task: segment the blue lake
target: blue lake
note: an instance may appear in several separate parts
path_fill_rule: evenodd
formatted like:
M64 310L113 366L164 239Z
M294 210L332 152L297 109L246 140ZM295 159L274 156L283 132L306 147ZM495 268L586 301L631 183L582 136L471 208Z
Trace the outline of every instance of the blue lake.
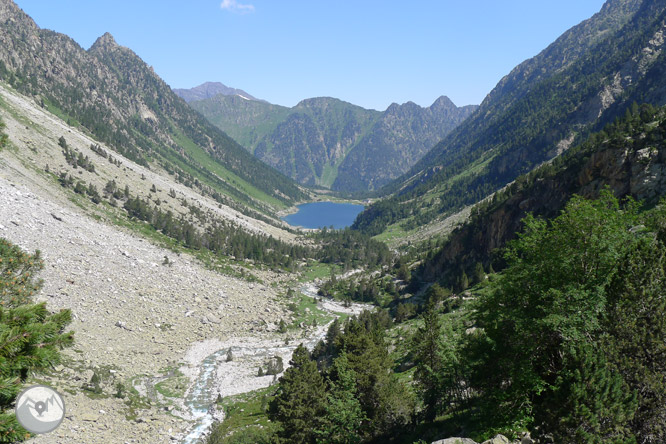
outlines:
M292 226L297 226L305 228L319 228L332 226L337 229L345 228L353 223L357 215L364 209L363 205L329 202L314 202L303 204L298 206L298 212L285 216L282 219Z

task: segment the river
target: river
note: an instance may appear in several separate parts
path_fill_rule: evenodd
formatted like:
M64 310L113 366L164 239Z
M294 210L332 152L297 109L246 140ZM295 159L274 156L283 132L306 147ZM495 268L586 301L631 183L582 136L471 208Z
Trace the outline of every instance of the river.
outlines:
M229 341L214 343L216 351L206 356L200 363L195 381L185 395L184 403L185 417L195 422L181 442L185 444L198 444L203 442L213 423L224 418L221 413L212 408L219 394L223 397L245 393L267 387L276 379L272 376L257 377L257 370L268 359L274 356L281 356L286 369L294 349L302 343L310 350L325 337L329 323L307 332L306 336L287 344L282 338L267 339L250 336L243 338L235 338ZM361 304L353 304L349 308L336 301L324 300L317 303L320 309L337 316L342 313L358 314L369 306ZM302 286L300 291L307 296L316 297L318 289L315 284L309 283ZM204 348L210 348L213 344L209 342ZM231 360L226 359L230 351L232 356Z

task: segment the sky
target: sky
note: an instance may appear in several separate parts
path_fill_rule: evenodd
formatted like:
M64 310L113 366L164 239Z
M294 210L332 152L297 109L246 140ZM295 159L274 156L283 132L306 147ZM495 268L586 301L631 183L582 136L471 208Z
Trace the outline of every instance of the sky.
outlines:
M219 0L124 0L102 1L80 0L14 0L41 27L67 34L87 50L104 32L110 32L119 44L131 48L173 88L190 88L207 81L218 81L273 103L291 107L305 98L325 96L334 97L368 108L384 110L392 103L412 102L429 107L440 95L447 95L456 105L479 104L501 78L521 62L536 55L564 32L600 10L604 0Z

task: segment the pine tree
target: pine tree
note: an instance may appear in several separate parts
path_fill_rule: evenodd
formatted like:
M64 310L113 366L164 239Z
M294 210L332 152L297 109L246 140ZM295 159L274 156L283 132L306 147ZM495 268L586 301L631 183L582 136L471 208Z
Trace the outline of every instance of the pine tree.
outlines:
M485 279L486 274L483 265L479 262L477 262L475 266L474 275L475 283L479 283L484 281Z
M349 365L347 357L344 353L334 360L331 370L329 383L330 387L330 393L327 397L325 408L325 414L320 428L316 431L318 444L357 444L361 442L361 423L367 419L356 396L356 389L355 376Z
M414 378L419 388L419 392L424 404L424 415L427 421L431 421L436 417L442 397L441 389L443 385L441 380L443 367L442 352L441 324L436 310L431 304L422 315L423 326L419 327L413 338L413 345L416 367Z
M460 291L462 291L466 290L469 286L469 279L465 271L462 271L462 272L459 279L459 287Z
M604 191L598 200L592 201L577 197L572 198L558 217L549 222L528 216L524 220L525 229L508 247L504 256L508 264L500 279L493 281L490 290L480 298L475 315L483 333L473 337L466 349L469 354L467 361L474 362L471 384L478 393L484 393L480 403L484 419L506 431L528 427L540 408L549 408L540 398L549 388L560 387L560 378L569 378L571 386L584 383L571 378L565 366L576 359L568 354L588 347L599 348L599 339L607 300L606 286L622 270L617 266L641 237L630 230L637 223L637 206L629 201L622 210L618 201L609 191ZM615 417L600 410L598 414L610 421ZM589 374L580 377L596 377L591 362ZM581 365L593 359L579 356ZM590 391L591 400L598 395ZM606 424L606 429L611 430L614 426Z
M617 275L609 287L608 296L609 307L605 324L610 334L606 337L605 349L628 385L638 393L638 408L630 426L640 442L666 442L666 359L666 298L666 249L661 242L645 238L618 266L622 273Z
M326 388L323 378L318 371L316 363L312 360L306 348L301 344L295 349L290 362L290 366L279 380L279 387L275 397L270 404L269 415L270 419L280 423L280 428L277 435L278 442L282 443L305 444L315 443L315 431L319 426L320 419L325 413Z
M384 338L385 328L391 323L390 319L385 311L373 312L365 311L357 318L353 318L347 321L343 334L339 336L337 343L338 349L346 354L350 367L354 371L358 398L368 419L362 430L363 437L378 437L392 433L396 427L402 427L408 422L413 413L413 400L402 382L392 377L391 368L392 364Z
M47 311L45 303L31 304L32 296L41 288L41 281L35 279L34 273L43 267L37 251L34 255L25 253L4 239L0 238L0 442L14 442L26 440L30 435L20 427L14 415L12 406L26 379L31 372L42 370L58 362L60 358L59 350L73 343L72 332L65 333L65 329L72 319L69 309L53 314Z
M540 439L549 435L554 442L561 443L602 444L602 443L627 444L636 443L635 439L628 425L633 417L637 404L636 393L629 389L620 375L609 365L602 351L586 344L575 350L566 353L567 361L554 387L541 395L536 402L534 437Z

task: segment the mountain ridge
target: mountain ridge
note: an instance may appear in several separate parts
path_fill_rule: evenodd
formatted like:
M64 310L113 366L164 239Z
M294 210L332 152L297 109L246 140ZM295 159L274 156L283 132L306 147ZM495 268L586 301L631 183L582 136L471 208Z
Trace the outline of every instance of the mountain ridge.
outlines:
M174 88L173 92L187 102L189 102L211 98L219 94L230 96L240 96L241 98L265 102L264 100L258 99L245 91L241 89L232 88L225 85L220 82L203 82L205 83L192 88Z
M0 78L23 94L31 96L52 112L65 117L72 125L81 126L120 153L141 164L163 169L203 193L216 196L222 203L253 208L269 214L307 196L302 190L288 178L261 163L225 134L187 106L153 70L130 49L119 45L109 33L103 34L87 51L67 35L42 29L12 1L2 0L0 4Z
M231 96L218 95L205 100L193 101L189 104L263 161L304 185L328 188L339 191L354 192L377 189L405 171L446 134L476 109L474 105L458 107L446 96L441 96L428 107L422 107L412 102L401 104L393 103L384 111L370 110L333 97L317 97L304 99L291 108L265 103L242 101Z
M652 76L651 71L664 64L663 43L664 5L650 0L610 0L591 18L568 30L539 55L522 63L500 81L473 115L448 135L406 173L381 191L386 200L377 202L360 215L355 226L377 234L393 223L411 227L433 220L458 208L476 202L539 165L561 154L591 131L621 115L637 96L635 95ZM660 103L664 98L644 95L640 100Z

